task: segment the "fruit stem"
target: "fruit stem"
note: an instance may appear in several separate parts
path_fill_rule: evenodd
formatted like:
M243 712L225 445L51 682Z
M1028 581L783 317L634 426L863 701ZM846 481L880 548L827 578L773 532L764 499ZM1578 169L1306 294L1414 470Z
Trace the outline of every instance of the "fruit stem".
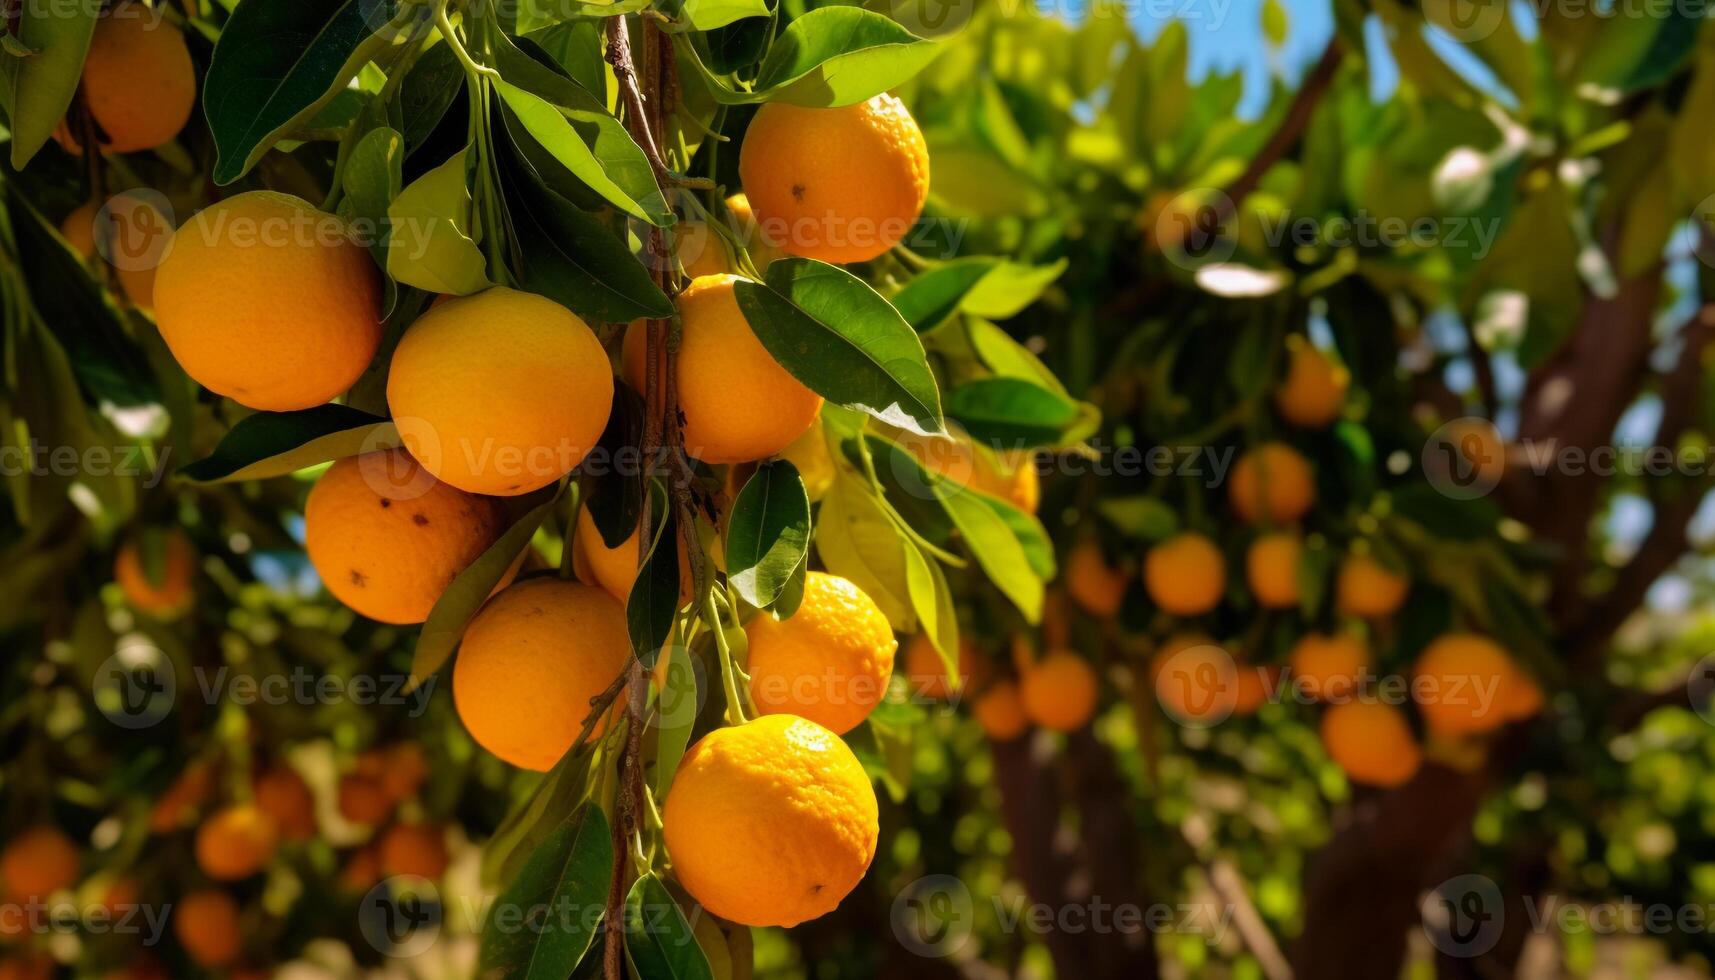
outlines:
M714 639L721 661L722 678L727 701L726 718L729 725L743 725L747 720L736 682L735 669L730 647L726 641L724 624L715 603L713 593L709 592L704 597L704 614L713 631Z

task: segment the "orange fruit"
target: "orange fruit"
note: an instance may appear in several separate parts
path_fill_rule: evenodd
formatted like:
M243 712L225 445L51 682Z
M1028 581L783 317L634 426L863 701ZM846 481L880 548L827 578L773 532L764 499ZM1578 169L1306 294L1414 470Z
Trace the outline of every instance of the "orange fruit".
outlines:
M234 804L214 813L199 828L196 839L196 855L199 867L211 878L220 881L237 881L257 874L273 857L277 848L280 831L274 820L256 804Z
M352 773L343 776L338 784L337 805L342 818L351 823L369 827L378 826L386 822L393 812L395 801L379 777Z
M1394 706L1380 702L1355 700L1329 707L1321 719L1320 736L1328 755L1353 782L1380 787L1399 786L1410 780L1422 764L1422 752L1402 712Z
M454 667L453 690L456 711L472 736L481 746L513 765L538 771L547 771L572 747L590 710L590 700L606 689L627 663L631 650L625 609L614 597L597 588L554 578L536 578L516 583L490 599L467 627ZM598 736L605 728L605 719L593 731Z
M1349 633L1332 634L1306 633L1294 646L1289 656L1289 664L1293 679L1309 697L1320 700L1343 700L1351 697L1372 664L1371 652L1363 642Z
M1270 532L1257 537L1248 549L1246 559L1247 580L1252 593L1261 607L1269 609L1283 609L1295 607L1301 598L1298 578L1302 552L1302 540L1295 532Z
M1144 580L1147 591L1158 607L1175 616L1195 616L1212 610L1220 603L1226 584L1225 562L1222 553L1208 537L1194 532L1184 532L1153 545L1145 555Z
M399 823L389 828L381 837L378 848L381 869L387 875L412 875L437 881L445 872L449 862L444 829L436 826L410 823Z
M385 751L385 766L379 776L385 793L395 801L403 801L416 795L429 775L429 764L422 746L416 742L399 742Z
M878 835L878 806L870 780L857 758L837 735L807 719L779 713L709 733L686 753L671 784L662 813L665 840L678 880L698 903L718 916L743 925L789 927L830 912L863 877L874 856Z
M241 933L240 912L237 902L225 892L211 889L193 892L184 896L171 913L174 932L190 959L198 965L207 969L216 969L229 966L238 959L241 949Z
M1099 544L1093 538L1085 538L1075 545L1068 555L1064 571L1064 579L1067 592L1077 605L1092 616L1112 617L1120 610L1127 584L1127 576L1123 570L1109 565Z
M999 498L1028 513L1035 513L1039 504L1040 484L1034 455L1027 452L996 452L979 445L955 426L950 426L947 435L928 436L899 429L893 436L894 442L912 456L924 469L964 487Z
M628 599L636 579L639 542L636 529L618 548L608 548L587 507L579 509L574 545L574 566L580 580L603 589L624 604ZM682 537L676 539L679 561L680 598L682 603L690 601L693 587L693 575ZM712 556L718 569L720 557Z
M1278 668L1253 665L1240 662L1236 666L1235 688L1233 710L1233 715L1246 716L1255 713L1274 691L1278 677Z
M196 77L189 51L181 31L157 11L137 3L115 8L97 19L79 83L85 106L99 129L103 148L120 154L153 149L173 140L190 118L196 99ZM80 153L79 133L67 126L58 135L67 152Z
M1313 346L1301 335L1293 335L1287 339L1288 357L1287 373L1273 392L1274 405L1282 417L1292 424L1304 428L1318 429L1326 427L1338 418L1350 384L1350 373L1344 366Z
M926 202L929 185L928 147L915 121L898 98L882 93L862 103L836 108L808 108L776 102L764 104L752 119L740 149L739 176L763 234L790 254L835 263L863 262L885 253L907 235Z
M1022 672L1020 694L1025 714L1035 724L1054 731L1069 732L1083 728L1094 715L1098 700L1098 686L1096 672L1085 659L1069 651L1051 651Z
M946 665L926 633L912 635L906 646L905 669L911 689L919 696L946 700L955 690L949 683ZM959 678L957 690L964 691L975 682L979 682L986 666L981 654L969 640L960 640L957 667Z
M256 410L289 411L322 405L348 389L369 365L381 341L381 277L367 250L349 238L344 221L290 195L254 190L222 200L197 213L174 234L155 275L155 317L161 334L184 371L206 388Z
M1150 674L1156 697L1170 718L1181 724L1206 725L1218 723L1236 712L1242 700L1256 691L1242 691L1242 675L1255 670L1241 667L1224 648L1203 635L1185 633L1172 636L1163 642L1151 659Z
M499 538L507 528L506 510L498 500L464 492L436 479L400 448L343 458L328 468L316 482L305 503L305 545L310 559L328 590L340 601L362 615L388 624L423 623L448 585Z
M997 742L1010 741L1024 735L1029 728L1030 723L1018 685L1009 680L1001 680L992 685L975 699L972 705L972 712L979 725L990 739Z
M382 873L378 848L373 845L359 849L351 854L339 875L338 882L340 888L353 893L363 893L368 891L380 881Z
M835 464L819 419L818 411L818 419L791 443L777 453L780 458L792 463L797 470L805 486L807 496L812 502L820 500L831 486L836 476Z
M1410 579L1389 569L1368 555L1351 554L1343 559L1336 580L1336 606L1343 614L1367 618L1380 618L1390 615L1398 609L1405 599L1410 589Z
M255 780L254 797L257 808L272 820L283 840L296 842L307 840L315 835L317 828L314 797L308 785L298 771L287 764L281 763L268 770Z
M120 289L134 306L152 310L155 272L173 230L168 221L150 202L139 195L120 193L107 200L105 218L97 201L88 201L71 211L61 223L60 230L71 246L88 261L100 255L100 261L113 263ZM108 239L100 250L96 239L98 222Z
M176 779L156 801L152 808L149 820L150 830L155 833L167 833L185 826L194 821L197 812L212 795L216 787L216 774L213 766L206 761L199 760L188 763Z
M127 540L117 552L113 576L128 604L139 611L158 617L170 617L184 612L190 605L193 595L193 581L197 561L195 549L183 531L175 528L167 531L149 545L161 548L159 566L151 570L143 552L144 541L135 537Z
M725 203L732 217L738 226L738 232L758 273L766 273L768 267L773 261L786 256L778 244L763 235L747 196L743 192L728 196Z
M748 641L749 692L752 701L763 714L789 714L803 717L840 735L859 725L881 700L890 677L898 644L888 620L872 599L848 579L814 570L807 574L802 601L793 616L783 621L764 611L744 625Z
M1315 500L1314 477L1308 462L1298 451L1282 442L1266 442L1245 453L1233 468L1229 485L1230 502L1243 521L1253 525L1280 525L1294 523L1308 512Z
M1544 693L1537 681L1516 666L1508 682L1502 689L1502 712L1508 722L1524 720L1535 716L1541 711L1545 701Z
M739 277L723 274L695 280L676 298L681 317L680 347L675 361L679 407L683 418L683 447L693 457L710 464L748 462L779 454L799 438L817 421L822 399L779 364L759 340L740 309L734 289ZM644 392L647 369L647 334L638 321L628 329L621 351L626 380L637 392Z
M80 857L76 845L66 834L52 826L40 825L25 830L13 838L0 853L0 881L7 897L16 900L41 899L77 883L80 867Z
M1448 633L1431 642L1419 656L1413 668L1414 678L1413 691L1424 721L1435 734L1446 736L1481 734L1499 727L1508 720L1509 688L1514 682L1516 669L1506 650L1489 638L1473 633Z
M544 297L500 286L434 306L417 319L403 336L393 356L387 387L387 400L411 453L437 478L469 493L519 495L553 483L578 465L599 440L610 415L613 392L612 366L598 338L577 314Z

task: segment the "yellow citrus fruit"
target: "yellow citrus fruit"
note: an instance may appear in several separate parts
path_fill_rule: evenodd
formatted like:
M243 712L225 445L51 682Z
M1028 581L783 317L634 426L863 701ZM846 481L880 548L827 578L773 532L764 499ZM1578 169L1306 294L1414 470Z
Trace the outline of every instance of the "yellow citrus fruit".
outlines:
M173 230L165 217L148 201L137 195L122 193L108 199L106 219L96 201L89 201L75 209L63 220L60 229L69 244L87 260L95 259L99 251L102 262L112 262L122 292L132 304L145 310L153 308L155 272ZM96 238L98 222L109 237L104 249L98 249Z
M506 513L499 500L464 492L434 478L401 448L342 458L327 469L312 488L305 505L305 545L310 559L331 594L359 613L382 622L400 624L423 623L447 586L506 531Z
M1306 459L1293 448L1281 442L1267 442L1245 453L1234 467L1229 486L1232 505L1241 518L1251 525L1280 525L1295 522L1308 512L1315 499L1314 477Z
M433 825L410 823L399 823L389 828L381 837L378 847L381 870L387 875L413 875L431 880L438 880L446 870L449 861L444 829Z
M185 371L201 385L252 408L276 412L319 406L348 389L369 365L381 340L381 279L368 252L349 238L342 220L290 195L255 190L226 199L200 211L174 234L155 276L155 314L160 333Z
M1516 669L1507 652L1490 638L1471 633L1448 633L1431 642L1419 656L1414 666L1413 692L1418 702L1419 712L1430 729L1438 735L1453 736L1480 734L1494 729L1508 721L1509 688L1514 682Z
M53 826L36 826L22 832L12 839L0 854L0 881L8 897L20 900L45 898L55 892L75 884L79 875L80 858L75 844L62 832Z
M1084 538L1069 553L1063 575L1067 592L1078 606L1091 615L1110 618L1119 611L1127 587L1127 577L1123 570L1109 565L1099 544L1093 538Z
M117 7L97 20L83 68L80 87L87 108L100 132L103 149L126 153L154 149L174 139L190 118L196 99L196 77L189 51L181 31L154 9L138 4ZM81 134L62 124L60 143L70 152L79 153Z
M1343 700L1351 697L1372 662L1371 652L1363 642L1349 633L1322 634L1306 633L1295 645L1289 655L1289 664L1293 679L1309 697L1321 700Z
M158 575L152 575L144 559L141 542L135 538L123 543L116 557L114 576L128 604L139 611L160 617L168 617L184 611L190 604L193 594L193 580L196 563L195 550L187 536L179 529L172 529L160 537L162 552Z
M1176 616L1193 616L1208 612L1219 604L1226 585L1225 561L1220 551L1210 539L1200 533L1184 532L1153 545L1145 555L1144 580L1149 596L1163 610Z
M777 102L765 104L754 116L741 146L739 168L741 181L764 234L791 254L834 263L863 262L883 254L904 238L921 212L929 187L929 154L920 129L901 101L884 93L862 103L838 108L806 108Z
M1295 532L1271 532L1259 536L1248 549L1246 563L1248 584L1259 605L1269 609L1283 609L1295 607L1301 598L1298 577L1302 553L1302 541Z
M1202 634L1182 633L1171 636L1160 645L1150 663L1150 678L1156 697L1168 715L1181 724L1212 724L1223 720L1237 711L1241 698L1241 677L1246 672L1224 648Z
M875 853L878 836L878 806L870 780L854 754L838 736L814 722L790 715L768 715L740 726L717 728L685 754L668 792L663 813L665 841L679 881L696 901L718 916L743 925L790 927L830 912L863 877Z
M1035 724L1054 731L1069 732L1080 729L1089 723L1097 707L1098 693L1096 673L1085 659L1069 651L1051 651L1023 672L1020 684L1020 692L1025 714Z
M677 394L683 419L683 445L688 453L709 464L749 462L781 453L815 423L823 400L784 369L761 343L740 310L734 290L737 276L721 275L694 280L677 298L681 319L680 346L676 360ZM626 379L637 392L643 392L647 370L647 334L636 321L628 328L621 355Z
M741 192L730 196L726 200L726 206L737 224L741 238L758 273L766 273L768 267L773 261L786 256L778 244L763 235L747 196Z
M624 604L628 599L636 579L639 542L636 528L618 548L608 548L587 508L580 508L574 542L574 567L580 581L600 587ZM681 604L690 601L693 587L693 574L682 537L677 542ZM718 552L710 557L717 569L723 569L723 558Z
M1353 782L1380 787L1394 787L1409 781L1422 764L1422 751L1412 733L1403 713L1392 705L1374 701L1355 700L1331 706L1324 712L1320 726L1321 739L1329 756Z
M455 299L428 310L405 332L392 358L387 388L388 403L412 454L437 478L469 493L520 495L550 484L572 470L598 442L612 410L613 381L609 359L597 337L580 317L545 297L495 286L477 294Z
M277 828L282 839L288 841L305 841L316 834L315 800L309 786L298 772L287 764L279 764L265 772L255 780L254 797L257 808L269 817Z
M234 804L212 814L198 830L195 849L199 867L211 878L221 881L234 881L249 877L262 869L273 857L279 842L279 829L272 818L259 807L252 804Z
M835 477L835 465L822 427L818 422L814 423L777 455L794 465L803 480L808 498L812 501L819 501L831 486Z
M395 801L378 777L356 773L343 775L338 785L337 805L342 818L351 823L363 826L374 827L386 822L393 812Z
M1352 553L1343 560L1336 579L1336 601L1338 609L1344 614L1366 618L1378 618L1390 615L1400 607L1411 588L1409 579L1390 570L1370 556Z
M747 621L749 689L752 701L763 714L789 714L806 718L841 735L860 724L879 702L890 677L898 644L887 619L871 598L848 579L815 570L806 576L802 601L792 617L782 620L764 612Z
M216 969L230 965L239 958L241 938L240 910L235 900L223 891L209 889L190 893L181 898L172 915L175 935L193 962L206 969Z
M723 239L709 228L705 222L697 220L686 220L675 227L673 246L676 257L686 277L692 279L731 272L735 268Z
M997 742L1011 741L1021 736L1028 730L1030 723L1018 685L1009 680L1002 680L992 685L976 698L972 705L972 712L979 725L990 739Z
M912 635L906 646L905 669L912 690L919 696L940 699L948 698L954 691L948 680L946 665L926 633ZM974 683L979 683L986 672L983 657L971 642L962 639L959 645L958 662L959 690L968 690Z
M1315 429L1324 428L1338 418L1350 384L1350 374L1348 370L1297 334L1288 339L1288 364L1286 374L1273 393L1276 409L1284 419L1297 426Z
M547 771L572 747L591 708L589 701L607 688L624 667L631 650L624 606L599 588L549 577L521 581L493 596L468 626L454 665L453 689L456 711L475 741L513 766L540 771ZM606 719L594 729L597 736L604 730Z
M151 810L149 821L150 830L155 833L167 833L181 828L194 821L197 812L212 795L216 787L216 774L213 765L202 759L188 764L156 801Z
M429 764L423 749L418 743L408 741L397 744L384 751L384 765L380 775L382 786L387 795L396 802L405 800L417 794L429 775Z

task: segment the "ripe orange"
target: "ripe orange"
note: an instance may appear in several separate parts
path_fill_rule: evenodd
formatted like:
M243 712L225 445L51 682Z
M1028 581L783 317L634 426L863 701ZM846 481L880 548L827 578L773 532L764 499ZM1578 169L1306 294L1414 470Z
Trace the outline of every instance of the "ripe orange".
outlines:
M314 797L308 785L297 771L289 765L281 763L268 770L255 780L254 795L257 808L269 817L278 829L282 839L288 841L304 841L314 836L317 830Z
M363 826L374 827L386 822L393 812L395 801L379 778L358 773L343 775L338 785L337 804L342 818L351 823Z
M1151 546L1145 557L1144 572L1145 586L1152 599L1162 610L1177 616L1194 616L1213 610L1220 602L1226 586L1225 562L1222 553L1208 537L1194 532L1184 532Z
M990 739L997 742L1006 742L1020 737L1028 730L1030 723L1018 685L1009 680L1003 680L995 683L977 697L972 706L972 714Z
M1318 429L1326 427L1338 418L1350 384L1350 372L1298 334L1288 338L1288 365L1286 374L1273 393L1275 406L1282 417L1292 424L1305 428Z
M859 725L882 699L890 676L898 643L885 616L869 596L847 579L816 570L807 574L802 601L794 615L784 621L764 612L747 621L749 689L751 700L763 714L787 714L803 717L840 735Z
M742 192L727 197L725 204L738 226L738 230L757 272L766 273L768 267L773 261L786 256L778 244L763 235L747 196Z
M164 533L158 541L162 551L158 571L153 576L144 559L141 542L136 537L126 541L118 551L115 562L114 576L128 604L139 611L158 617L166 618L182 613L189 607L193 594L193 580L197 558L194 547L183 531L175 528Z
M155 314L160 333L185 371L203 386L252 408L276 412L319 406L348 389L369 365L381 340L379 272L367 251L349 238L344 222L298 198L270 191L251 191L220 201L198 213L175 232L155 276Z
M397 624L423 623L447 586L506 531L506 513L499 500L464 492L434 478L401 448L342 458L327 469L312 488L305 505L305 546L311 561L331 594L359 613L382 622Z
M946 665L926 633L912 635L906 646L905 670L911 689L919 696L944 700L955 691L948 681ZM981 681L986 665L981 654L970 641L962 639L959 645L957 669L959 677L958 690L962 692Z
M1155 695L1169 717L1180 724L1205 725L1218 723L1236 712L1242 698L1255 694L1254 688L1241 695L1241 676L1252 669L1242 669L1228 652L1206 636L1182 632L1169 637L1158 648L1150 663L1150 675Z
M241 949L240 910L235 900L223 891L209 889L186 894L171 912L175 935L193 962L207 969L216 969L228 966L238 959Z
M1320 700L1342 700L1351 697L1372 663L1371 652L1361 640L1349 633L1342 632L1333 634L1307 633L1294 646L1289 656L1289 664L1293 679L1309 697Z
M1513 684L1516 670L1512 660L1501 646L1485 636L1469 633L1448 633L1431 642L1419 656L1414 666L1414 693L1419 705L1419 712L1430 729L1438 735L1453 736L1480 734L1497 728L1508 720L1509 687Z
M124 154L153 149L173 139L188 121L196 101L196 76L186 43L180 29L150 8L135 4L115 8L97 20L83 68L79 91L102 136L102 148ZM59 136L61 145L74 154L80 151L80 133L63 124Z
M1233 715L1246 716L1255 713L1274 691L1280 671L1275 667L1258 666L1238 661L1236 668L1235 689L1233 707Z
M770 102L758 109L740 147L739 177L765 235L791 254L834 263L864 262L881 255L904 238L923 209L929 186L929 150L916 123L899 99L883 93L863 103L832 109L809 108Z
M1321 740L1330 757L1353 782L1382 787L1399 786L1410 780L1422 764L1422 753L1402 712L1391 705L1379 702L1355 700L1329 707L1323 714L1320 727Z
M409 823L399 823L389 828L381 837L378 847L381 870L387 875L412 875L437 881L445 872L449 862L444 829L433 825Z
M828 913L861 880L874 856L878 835L878 804L868 776L854 754L838 736L812 721L789 715L768 715L740 726L717 728L694 745L681 760L662 813L665 839L679 881L696 901L718 916L744 925L789 927Z
M1411 588L1409 579L1388 569L1370 556L1359 554L1350 554L1343 560L1336 579L1336 601L1338 609L1344 614L1366 618L1378 618L1390 615L1400 607Z
M427 311L406 331L392 359L387 388L388 403L412 454L437 478L467 492L502 495L524 494L554 482L573 469L598 442L611 412L613 385L610 360L596 336L580 317L546 297L495 286L477 294L451 300Z
M0 854L0 881L8 898L16 900L42 899L77 882L80 866L80 857L76 846L66 834L52 826L41 825L27 829L12 839Z
M513 766L540 771L547 771L572 747L590 710L590 700L607 688L627 663L631 650L624 608L614 597L597 588L554 578L537 578L516 583L493 597L469 624L454 666L453 691L456 710L475 741ZM605 729L606 719L594 729L597 736Z
M379 775L384 790L390 798L397 802L406 800L416 795L429 775L429 764L421 745L413 741L399 742L384 752L384 767Z
M1082 728L1089 723L1097 708L1098 690L1096 673L1085 659L1071 651L1052 651L1023 671L1020 686L1020 694L1025 713L1032 722L1044 728L1061 732L1071 732Z
M1283 525L1297 521L1307 513L1315 500L1314 477L1308 462L1298 451L1282 442L1266 442L1248 451L1239 459L1232 472L1229 485L1230 502L1243 521L1253 525Z
M279 829L273 819L258 806L251 804L234 804L214 813L199 828L196 839L196 855L199 867L211 878L221 882L241 880L259 872L275 855L279 838Z
M107 218L102 219L101 202L89 201L70 212L59 228L70 245L87 260L95 260L100 252L100 262L112 262L121 289L132 304L145 310L153 308L155 272L173 230L165 217L146 199L130 193L120 193L106 201ZM103 250L98 249L96 238L98 221L109 238Z
M782 367L761 343L740 310L733 287L739 277L722 274L694 280L677 298L681 319L680 345L676 360L677 395L684 422L682 435L684 450L705 463L718 464L754 461L781 453L817 421L822 399ZM647 370L647 335L639 320L629 327L621 351L626 380L637 392L644 392Z
M1112 617L1119 611L1127 587L1127 577L1124 571L1108 564L1100 546L1093 538L1085 538L1071 549L1064 570L1064 579L1067 592L1077 605L1092 616Z
M1302 540L1295 532L1282 532L1265 533L1253 541L1247 553L1246 566L1249 586L1259 605L1268 609L1283 609L1295 607L1300 601L1299 570L1302 553Z

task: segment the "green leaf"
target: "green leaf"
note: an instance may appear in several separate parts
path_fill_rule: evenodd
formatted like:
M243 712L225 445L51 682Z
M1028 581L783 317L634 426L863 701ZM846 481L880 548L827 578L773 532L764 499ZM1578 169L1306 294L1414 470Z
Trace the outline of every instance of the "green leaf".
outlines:
M697 671L693 668L689 651L680 644L672 644L663 652L667 659L665 682L657 703L658 717L653 786L655 798L659 800L666 797L695 725L700 705Z
M981 494L963 489L954 489L941 480L946 493L943 499L949 515L984 573L1018 609L1028 622L1035 624L1040 617L1045 589L1044 578L1033 567L1032 559L1006 519Z
M886 16L854 6L830 6L813 9L795 19L767 51L754 86L768 100L812 107L837 107L861 102L906 82L938 55L939 46L916 36Z
M345 206L350 208L352 217L361 221L371 228L385 228L390 204L401 193L404 139L400 133L384 126L367 132L351 150L340 178L346 195ZM370 247L378 263L385 264L387 247L381 236L373 235Z
M639 878L631 888L624 906L625 947L640 980L713 980L712 970L679 906L659 879L651 872Z
M763 464L742 489L732 507L726 539L729 580L744 600L761 609L768 609L779 597L807 553L810 534L810 510L808 496L796 467L783 459Z
M1034 266L1006 261L998 262L967 294L960 305L964 312L997 320L1007 319L1021 312L1040 297L1042 293L1060 277L1068 266L1068 260L1063 258L1051 265Z
M406 187L388 208L389 225L386 270L395 280L431 292L463 296L482 290L489 285L485 255L470 234L471 197L466 182L466 151L462 150Z
M451 46L443 41L434 45L417 59L401 82L397 101L407 157L425 142L463 90L465 79L463 68Z
M952 593L944 573L938 563L926 557L915 543L907 541L904 545L909 596L922 633L927 636L940 657L948 677L957 683L959 676L959 627Z
M892 303L901 316L920 333L928 331L956 313L968 294L997 265L997 260L982 257L955 260L916 276L892 299Z
M741 280L735 286L738 303L753 331L775 359L805 385L835 404L863 411L893 425L924 434L943 431L939 393L918 335L890 304L855 276L837 267L809 259L791 258L772 262L764 284Z
M879 503L858 480L841 475L823 498L813 543L826 569L853 582L874 600L896 631L909 633L917 626L910 595L903 536Z
M1142 541L1159 541L1171 536L1179 531L1179 519L1176 511L1157 497L1138 495L1101 500L1096 506L1099 513L1128 536Z
M546 487L523 499L534 506L450 583L436 602L421 630L413 655L410 683L415 687L437 672L452 653L468 624L527 547L532 537L551 511L558 496L558 484Z
M685 0L682 13L696 31L711 31L745 18L768 16L770 12L766 0Z
M551 833L534 850L511 885L501 894L484 919L480 960L482 976L510 980L565 980L590 948L599 930L585 911L604 907L615 860L610 827L600 806L585 805Z
M1078 403L1058 393L1016 378L997 377L978 379L959 386L948 393L945 413L961 424L974 439L992 445L1004 445L1010 448L1032 448L1057 445L1080 420L1083 414Z
M221 30L203 86L203 106L218 154L213 174L216 183L229 184L248 171L276 141L333 100L360 69L392 44L404 41L411 32L388 27L401 8L396 0L300 0L290 3L239 3Z
M1057 566L1052 541L1046 529L1037 517L1014 506L1007 500L987 494L966 490L977 496L1002 520L1018 543L1032 571L1044 582L1050 581L1056 576Z
M23 3L18 6L17 41L35 53L25 57L6 56L0 60L0 85L7 91L12 166L21 170L49 139L70 108L81 77L83 65L103 3L99 0L72 0L68 3ZM148 16L138 11L130 11L129 16Z
M677 520L668 507L663 493L658 490L650 495L656 518L652 524L655 540L634 582L626 603L629 634L634 651L646 670L653 668L661 650L671 635L681 593Z
M263 479L288 474L304 468L364 452L398 447L402 443L392 421L339 404L330 404L293 412L258 412L241 419L225 435L210 455L180 468L179 476L197 483L217 483Z
M514 881L524 864L547 837L565 823L564 814L575 810L589 793L589 768L595 754L587 751L576 754L568 753L519 801L509 811L483 849L480 876L485 887L495 890Z
M1039 358L995 324L971 315L965 319L970 347L989 370L1000 376L1030 381L1045 389L1063 395L1068 395L1061 382Z

